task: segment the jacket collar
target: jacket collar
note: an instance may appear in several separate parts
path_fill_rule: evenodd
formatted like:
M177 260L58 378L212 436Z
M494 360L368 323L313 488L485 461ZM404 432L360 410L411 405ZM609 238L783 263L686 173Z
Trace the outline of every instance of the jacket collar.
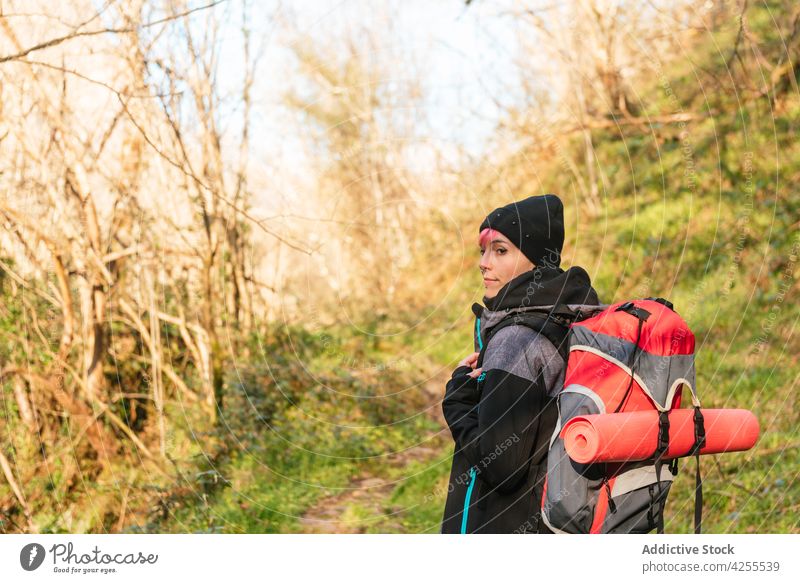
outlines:
M493 298L483 298L485 307L478 303L473 304L472 311L481 321L481 336L510 313L529 311L551 311L554 307L563 306L572 311L583 308L591 312L598 311L601 305L596 292L593 288L588 274L582 267L574 266L565 271L559 267L538 267L523 273L506 283Z

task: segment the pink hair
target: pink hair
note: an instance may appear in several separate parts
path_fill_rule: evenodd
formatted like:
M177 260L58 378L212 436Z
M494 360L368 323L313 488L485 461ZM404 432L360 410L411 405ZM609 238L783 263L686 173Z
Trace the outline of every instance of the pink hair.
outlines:
M490 228L485 228L480 232L478 241L481 248L483 248L486 246L495 238L503 234L498 231Z

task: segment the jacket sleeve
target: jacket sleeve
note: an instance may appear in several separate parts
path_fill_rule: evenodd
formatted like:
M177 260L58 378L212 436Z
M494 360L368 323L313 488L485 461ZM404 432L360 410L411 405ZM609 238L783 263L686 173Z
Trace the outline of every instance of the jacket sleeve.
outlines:
M512 492L523 483L529 468L534 443L539 427L539 422L547 395L540 369L536 370L537 359L529 360L523 347L530 343L535 334L520 326L511 326L499 331L487 347L483 363L484 378L479 389L477 380L466 376L471 369L464 367L457 368L448 384L443 402L444 415L456 443L456 451L461 451L483 480L499 492Z
M447 384L442 406L444 417L450 428L457 450L464 450L463 445L470 442L472 429L478 426L478 411L479 395L477 379L467 376L473 369L468 366L459 366L452 374ZM471 453L466 454L470 465L475 465L474 457Z

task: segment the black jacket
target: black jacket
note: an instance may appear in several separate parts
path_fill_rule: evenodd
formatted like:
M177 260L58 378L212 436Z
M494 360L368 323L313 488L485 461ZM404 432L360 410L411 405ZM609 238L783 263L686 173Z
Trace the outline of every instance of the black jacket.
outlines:
M586 272L577 266L565 271L559 268L536 268L507 283L493 299L484 298L486 309L476 303L475 350L482 350L482 373L476 380L466 375L473 369L464 365L455 369L447 386L442 406L455 446L441 533L527 533L550 532L539 518L549 443L557 421L555 396L563 384L566 355L554 345L554 338L566 336L566 328L547 319L554 306L599 303ZM509 318L538 314L546 324L539 327L512 323Z

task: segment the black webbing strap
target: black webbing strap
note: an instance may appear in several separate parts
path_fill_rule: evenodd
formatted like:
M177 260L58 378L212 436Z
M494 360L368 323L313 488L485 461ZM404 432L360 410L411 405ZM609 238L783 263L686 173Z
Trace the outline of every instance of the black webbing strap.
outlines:
M649 297L644 299L649 300L657 302L663 305L669 309L675 312L673 303L669 301L664 298L656 297Z
M700 451L706 442L706 437L704 425L704 419L700 407L694 407L694 419L695 441L687 456L694 456L696 461L695 489L694 534L702 534L702 508L703 504L702 483L700 468ZM661 499L662 491L662 484L660 478L664 455L667 451L669 446L669 424L668 412L659 412L659 431L656 449L654 456L657 482L658 486L658 498ZM648 511L648 519L655 517L657 524L657 532L662 535L664 531L663 519L664 501L657 502L654 490L652 487L650 491L652 511ZM672 460L670 470L675 469L672 473L677 474L677 465L676 460ZM655 508L660 503L660 508Z
M694 406L695 441L692 448L687 456L694 456L696 461L695 486L694 534L701 534L702 530L702 509L703 505L702 482L700 467L700 459L699 454L706 441L706 437L703 416L699 406ZM651 297L646 299L658 302L670 309L674 311L674 307L672 303L662 298ZM670 469L673 475L677 475L678 462L678 458L674 458L670 465Z
M620 411L626 402L632 390L634 379L634 372L639 350L639 343L641 339L641 335L644 322L650 317L650 312L636 306L631 302L627 302L617 308L616 311L625 311L638 319L637 335L629 368L631 372L628 386L622 399L621 399L614 412L616 413Z
M659 430L657 443L654 458L656 462L661 462L669 447L669 435L670 423L667 411L659 411Z
M623 407L631 393L634 380L634 369L639 348L638 345L641 337L641 333L644 321L640 318L638 321L637 338L635 344L630 367L630 376L629 383L622 398L613 413L618 413Z
M669 445L669 433L670 423L667 411L659 411L659 428L658 439L654 458L655 462L656 478L658 486L658 497L660 506L656 512L657 524L657 533L664 534L664 528L663 517L664 511L664 500L662 499L663 489L662 482L660 478L661 470L663 466L663 457L667 452ZM651 499L651 505L654 500Z
M603 479L604 486L606 491L606 494L608 502L608 507L611 513L616 513L617 509L616 504L612 497L612 492L610 486L608 475L606 474Z
M629 301L619 306L615 311L624 311L636 317L641 320L646 321L652 313L647 310L635 305L634 303Z
M694 530L695 534L701 534L703 497L702 492L702 481L700 469L700 462L699 453L706 441L706 437L704 425L704 419L700 407L694 406L694 415L695 441L689 455L694 455L696 460L695 495Z
M702 482L700 470L700 465L699 454L695 456L696 460L695 502L694 521L694 534L701 534L703 497L702 490Z
M659 411L659 430L657 443L653 458L655 467L658 493L655 493L656 489L651 483L649 490L651 500L648 512L648 524L656 523L658 534L664 534L663 516L665 503L663 486L660 478L663 465L663 457L666 453L669 446L669 429L670 423L667 411ZM641 340L643 325L651 315L649 311L636 305L632 302L625 302L616 309L616 311L623 311L637 318L637 334L629 367L631 372L628 386L622 398L614 411L616 413L622 410L631 393L634 380L635 370L640 350L639 344ZM666 300L658 302L667 305Z

